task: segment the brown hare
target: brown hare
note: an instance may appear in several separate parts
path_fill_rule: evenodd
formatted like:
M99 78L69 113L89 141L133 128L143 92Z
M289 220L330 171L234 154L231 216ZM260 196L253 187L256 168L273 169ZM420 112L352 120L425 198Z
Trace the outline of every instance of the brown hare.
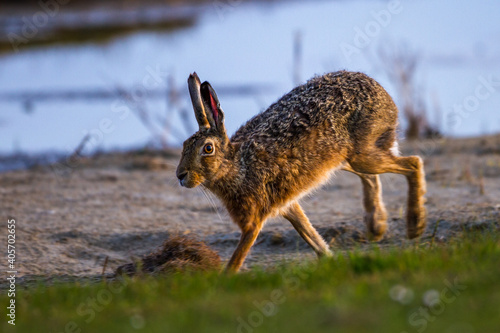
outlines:
M398 110L389 94L373 79L362 73L340 71L316 77L286 94L266 110L251 119L229 139L224 124L224 115L215 92L208 82L201 83L195 72L189 76L188 85L199 131L184 142L182 156L177 169L177 176L182 186L191 188L202 185L215 194L224 204L234 222L240 227L242 234L238 245L227 266L228 271L238 271L268 217L280 215L289 220L300 235L314 250L318 256L331 254L328 245L313 227L299 204L298 199L327 180L334 170L340 169L349 171L359 176L363 186L364 221L367 226L369 239L376 241L381 239L387 227L387 216L381 195L381 185L378 174L385 173L397 173L405 175L409 184L407 215L407 236L414 239L423 233L426 223L426 211L424 207L424 196L426 189L422 158L416 156L398 157L396 137Z

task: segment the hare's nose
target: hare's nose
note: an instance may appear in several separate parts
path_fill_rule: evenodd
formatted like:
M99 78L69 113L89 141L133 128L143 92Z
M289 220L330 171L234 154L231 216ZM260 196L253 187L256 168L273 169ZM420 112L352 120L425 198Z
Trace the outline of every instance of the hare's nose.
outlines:
M180 182L182 183L183 179L184 180L188 173L187 172L183 172L177 175L177 176Z

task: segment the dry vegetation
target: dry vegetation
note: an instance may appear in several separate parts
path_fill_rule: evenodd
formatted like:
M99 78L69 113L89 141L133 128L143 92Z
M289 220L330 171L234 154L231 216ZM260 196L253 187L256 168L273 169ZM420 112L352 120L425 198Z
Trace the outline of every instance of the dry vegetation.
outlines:
M192 236L182 235L171 237L167 239L159 250L148 255L133 263L123 265L117 268L115 273L119 275L126 274L130 276L142 273L156 274L160 273L194 271L207 271L220 269L221 265L221 261L218 254L204 243Z
M397 89L398 105L406 125L404 132L405 136L408 140L427 139L432 139L441 137L440 128L429 121L423 88L419 84L416 78L421 59L419 54L404 43L394 44L383 44L378 51L378 56L380 63L393 85ZM434 113L439 114L440 110L435 95L433 99Z

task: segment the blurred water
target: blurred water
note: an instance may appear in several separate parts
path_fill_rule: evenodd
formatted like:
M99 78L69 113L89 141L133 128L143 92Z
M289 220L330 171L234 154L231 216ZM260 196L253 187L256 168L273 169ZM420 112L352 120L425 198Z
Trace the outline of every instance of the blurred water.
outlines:
M220 92L219 97L226 114L226 125L231 133L247 119L267 106L293 87L293 40L296 30L301 32L303 43L301 74L302 81L316 74L343 69L363 71L379 80L394 97L396 92L373 55L376 47L388 41L405 41L419 52L421 61L418 77L426 101L431 104L432 95L437 96L442 114L429 114L431 122L438 118L444 131L455 136L476 135L500 131L500 85L484 85L492 75L500 81L500 20L500 2L488 1L479 2L450 0L442 1L403 1L390 17L382 16L381 11L391 12L390 3L381 1L287 2L271 4L247 4L235 1L222 1L227 7L206 6L194 27L172 32L136 32L104 44L61 45L32 49L0 56L0 92L106 89L120 87L151 87L167 89L166 75L171 75L180 89L186 89L185 84L189 72L197 71L202 80L209 80L215 88L235 84L270 84L276 89L243 98ZM132 147L145 144L152 134L133 113L128 113L122 100L117 98L106 100L42 101L28 106L22 103L0 101L0 153L56 151L72 152L86 133L97 133L88 150ZM168 117L177 131L168 141L177 145L188 136L176 114ZM164 99L153 99L145 103L147 109L162 115L167 111ZM365 40L359 36L359 30L366 32ZM453 110L456 105L462 105L460 113ZM156 71L161 80L154 81ZM182 103L189 108L187 98Z

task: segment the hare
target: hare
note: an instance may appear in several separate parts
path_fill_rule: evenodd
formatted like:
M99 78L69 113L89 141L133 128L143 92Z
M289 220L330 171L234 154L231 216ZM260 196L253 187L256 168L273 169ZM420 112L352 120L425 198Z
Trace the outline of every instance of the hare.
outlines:
M405 175L409 186L407 208L407 235L410 239L422 235L426 224L426 211L424 207L424 196L426 188L422 158L416 156L398 157L396 134L398 111L392 99L380 84L363 73L339 71L314 78L283 96L265 111L253 117L229 139L224 124L224 115L215 92L208 82L201 83L195 72L188 77L188 86L199 130L184 142L182 155L176 173L181 186L192 188L202 185L215 194L226 207L233 221L240 227L242 234L236 249L226 267L227 271L238 271L268 217L280 215L289 221L300 235L319 256L331 255L328 245L312 225L297 200L325 182L334 171L340 169L354 173L361 178L363 189L364 219L369 239L377 241L382 238L387 227L387 216L381 195L382 191L378 173L397 173Z

